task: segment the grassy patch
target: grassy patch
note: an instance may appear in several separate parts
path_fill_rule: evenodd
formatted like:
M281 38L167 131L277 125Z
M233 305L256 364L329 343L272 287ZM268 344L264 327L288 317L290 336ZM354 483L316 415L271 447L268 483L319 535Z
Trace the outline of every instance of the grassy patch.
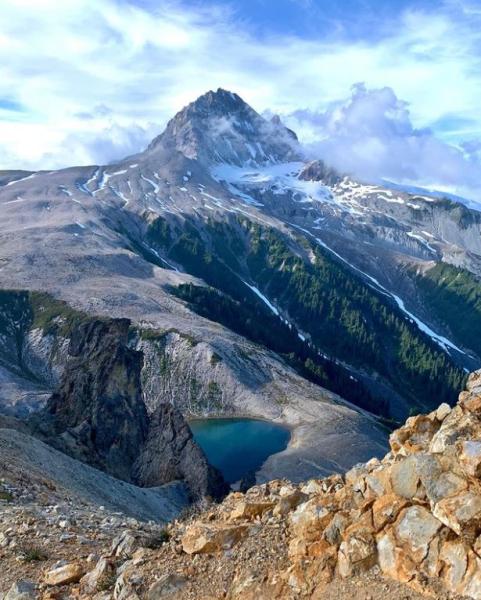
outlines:
M22 560L25 562L37 562L44 561L48 559L48 557L44 550L38 547L31 546L33 547L27 547L22 550Z
M0 500L2 501L11 502L13 501L13 497L9 492L2 490L0 492Z
M70 337L72 330L82 322L91 318L86 314L71 307L65 302L54 298L48 294L40 292L31 292L29 295L33 317L32 328L36 328L40 329L47 334L60 335L63 337Z

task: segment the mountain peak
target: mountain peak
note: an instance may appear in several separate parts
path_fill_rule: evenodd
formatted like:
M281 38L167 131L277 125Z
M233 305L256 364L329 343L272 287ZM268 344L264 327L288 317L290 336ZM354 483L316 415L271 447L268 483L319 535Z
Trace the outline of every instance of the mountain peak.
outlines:
M238 110L249 106L241 97L233 92L220 88L219 88L215 91L211 90L202 95L189 105L199 107L204 106L210 109Z
M196 160L208 165L224 163L240 166L251 166L270 163L287 162L301 159L301 151L295 134L284 126L279 119L271 121L266 120L235 93L220 88L215 91L209 91L184 108L169 122L165 131L150 144L149 150L155 150L160 147L173 151L178 151L188 158Z

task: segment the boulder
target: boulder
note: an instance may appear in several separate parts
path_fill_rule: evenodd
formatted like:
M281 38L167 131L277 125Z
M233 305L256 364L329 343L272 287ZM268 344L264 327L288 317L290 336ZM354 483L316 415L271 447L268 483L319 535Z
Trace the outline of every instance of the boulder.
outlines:
M67 564L47 571L44 578L45 583L50 586L55 586L66 585L79 582L85 573L85 569L80 563L69 563Z
M112 560L105 557L102 557L97 563L94 569L86 574L80 581L81 589L84 594L92 594L103 589L113 586L115 579L115 565Z
M307 500L309 496L298 489L292 489L285 487L280 489L280 498L274 509L274 515L278 516L282 516L287 514L299 505Z
M343 577L348 577L363 571L368 570L376 564L377 560L377 552L376 543L372 528L368 527L362 523L356 523L347 529L344 534L344 540L340 546L338 556L338 572Z
M436 504L433 511L434 516L457 534L460 535L469 531L471 526L477 528L481 522L481 495L472 491L468 491L452 497L446 498Z
M442 543L439 559L444 563L443 576L443 581L447 588L453 590L457 590L464 578L468 567L468 553L465 544L460 540L453 540Z
M268 501L253 501L247 500L238 503L232 511L230 515L230 520L247 519L253 519L262 515L274 507L274 502Z
M36 586L30 581L26 580L19 580L13 584L5 596L3 600L36 600L37 596Z
M393 528L398 544L406 548L410 557L418 564L427 556L430 543L436 534L442 526L442 523L431 514L429 510L421 506L411 506L403 510Z
M209 554L227 550L231 548L247 535L249 528L247 525L201 525L191 526L182 538L182 547L185 553L190 554Z
M481 476L481 441L477 440L468 440L461 442L459 450L459 459L463 469L466 474L477 478Z
M111 554L122 559L130 559L139 548L148 547L151 541L151 536L138 531L125 530L113 539L111 547Z
M389 524L393 523L397 518L401 510L405 508L408 504L407 500L395 494L386 494L388 495L382 496L375 501L372 508L373 520L373 527L376 532L378 532Z
M396 455L408 456L413 453L427 451L432 438L439 429L441 424L436 415L436 411L428 415L420 415L408 418L404 426L392 433L389 440L392 452Z

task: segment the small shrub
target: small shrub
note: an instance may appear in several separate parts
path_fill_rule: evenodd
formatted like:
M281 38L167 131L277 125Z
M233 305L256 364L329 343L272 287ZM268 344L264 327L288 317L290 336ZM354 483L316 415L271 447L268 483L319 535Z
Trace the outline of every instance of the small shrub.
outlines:
M47 560L48 556L41 548L35 547L24 548L22 552L24 562L32 562L43 561Z
M11 502L13 501L13 497L9 492L2 490L0 490L0 500L6 501L7 502Z

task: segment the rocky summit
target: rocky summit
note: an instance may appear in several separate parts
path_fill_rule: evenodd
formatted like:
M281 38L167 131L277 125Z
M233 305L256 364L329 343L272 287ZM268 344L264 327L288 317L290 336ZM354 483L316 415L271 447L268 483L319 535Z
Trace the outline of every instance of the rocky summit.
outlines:
M481 599L481 490L479 479L481 465L481 370L472 374L454 409L443 403L429 414L410 417L403 426L390 435L390 451L384 458L357 465L347 472L296 484L279 479L250 488L246 493L232 492L221 504L199 504L168 524L144 523L107 510L65 500L47 481L29 481L28 474L14 480L12 476L2 479L0 495L2 506L0 529L1 587L5 600L77 598L102 600L174 598L178 600L251 599L279 600L339 598L381 599L456 598Z

